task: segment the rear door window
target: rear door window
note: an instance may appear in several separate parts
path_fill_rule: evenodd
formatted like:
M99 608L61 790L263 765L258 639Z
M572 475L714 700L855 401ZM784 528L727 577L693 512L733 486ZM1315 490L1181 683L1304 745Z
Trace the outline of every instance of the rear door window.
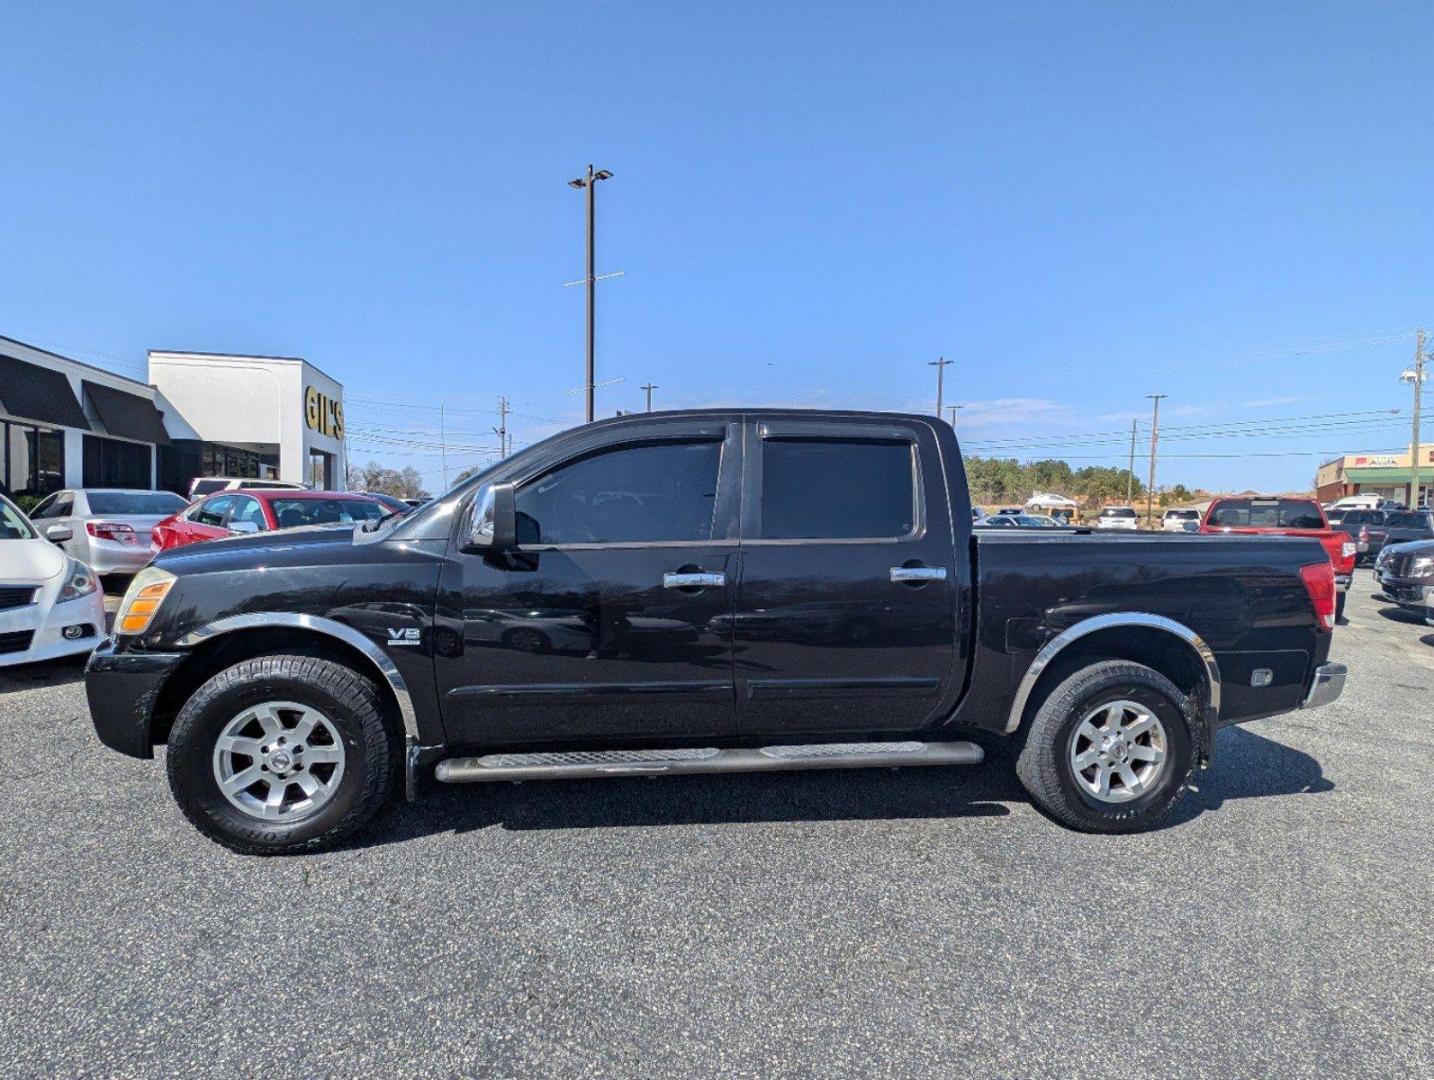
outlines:
M761 536L765 539L818 539L901 538L915 533L917 506L913 444L903 440L769 438L762 443Z
M267 530L268 526L261 504L254 498L246 496L240 496L235 498L235 503L228 519L228 524L231 529L238 522L252 523L260 531Z

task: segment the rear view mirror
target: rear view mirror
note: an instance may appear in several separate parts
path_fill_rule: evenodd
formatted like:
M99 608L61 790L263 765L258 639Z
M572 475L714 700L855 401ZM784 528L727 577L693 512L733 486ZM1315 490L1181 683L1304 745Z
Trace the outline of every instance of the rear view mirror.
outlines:
M496 552L510 549L516 546L516 518L514 485L507 483L483 484L475 496L468 540L465 549Z
M50 541L56 543L60 543L71 540L73 536L73 532L70 527L63 525L51 525L45 531L45 537Z

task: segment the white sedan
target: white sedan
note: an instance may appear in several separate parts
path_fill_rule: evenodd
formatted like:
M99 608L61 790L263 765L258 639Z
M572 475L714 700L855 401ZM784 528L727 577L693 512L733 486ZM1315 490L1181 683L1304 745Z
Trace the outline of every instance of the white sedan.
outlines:
M4 496L0 496L0 667L89 653L105 634L103 597L96 575L86 566L43 539L28 518Z

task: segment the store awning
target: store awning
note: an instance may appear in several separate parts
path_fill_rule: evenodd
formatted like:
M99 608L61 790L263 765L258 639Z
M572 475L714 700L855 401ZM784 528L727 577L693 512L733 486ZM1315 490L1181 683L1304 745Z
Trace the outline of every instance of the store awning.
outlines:
M84 380L83 387L106 430L113 435L166 446L171 442L160 413L151 399L122 391L109 386Z
M1345 469L1344 480L1348 483L1379 484L1408 484L1412 470L1408 465L1395 467L1353 467ZM1420 483L1434 481L1434 467L1420 465Z
M66 377L62 372L0 354L0 409L11 416L39 422L89 430L90 425Z

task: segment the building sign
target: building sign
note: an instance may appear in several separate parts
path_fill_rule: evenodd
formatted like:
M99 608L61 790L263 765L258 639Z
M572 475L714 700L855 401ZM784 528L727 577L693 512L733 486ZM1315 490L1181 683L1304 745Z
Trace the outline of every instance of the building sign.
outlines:
M305 415L307 427L324 435L337 439L343 439L344 425L342 402L328 397L311 385L305 390Z
M1399 464L1397 455L1369 455L1356 457L1354 461L1354 466L1383 467L1391 467Z

